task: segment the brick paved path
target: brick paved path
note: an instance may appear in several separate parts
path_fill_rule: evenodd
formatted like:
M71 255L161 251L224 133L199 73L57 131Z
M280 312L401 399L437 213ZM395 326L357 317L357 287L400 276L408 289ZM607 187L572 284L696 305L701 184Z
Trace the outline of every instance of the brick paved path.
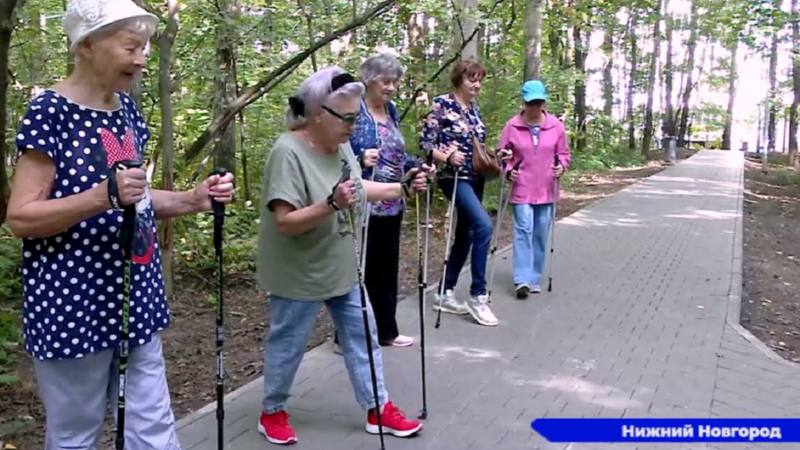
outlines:
M738 326L739 294L741 287L741 222L742 156L738 153L708 151L701 153L559 222L555 230L554 290L520 301L513 298L510 285L510 250L499 255L493 304L501 323L497 328L480 327L465 316L444 315L441 329L434 329L435 315L427 306L426 319L429 418L421 435L408 441L386 436L386 450L648 449L708 449L791 448L783 445L609 444L550 444L530 430L530 421L538 417L800 417L800 369L778 359ZM292 448L300 450L380 449L378 437L364 433L364 416L357 407L342 360L325 344L308 353L299 371L290 403L292 421L301 441ZM260 412L262 382L257 380L232 395L227 407L227 436L232 450L280 448L266 442L254 429ZM388 390L397 404L412 415L421 407L419 347L384 350ZM181 421L180 437L185 450L216 449L214 405ZM401 331L418 337L418 301L414 295L399 305ZM464 274L459 288L465 294L469 276Z

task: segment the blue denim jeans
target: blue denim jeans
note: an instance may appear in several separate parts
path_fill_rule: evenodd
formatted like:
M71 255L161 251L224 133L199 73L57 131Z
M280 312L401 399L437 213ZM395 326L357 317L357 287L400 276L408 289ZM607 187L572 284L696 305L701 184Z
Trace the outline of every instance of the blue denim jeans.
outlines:
M264 352L265 363L264 372L264 389L263 410L269 415L285 409L291 387L303 356L320 307L322 302L293 300L288 298L269 296L270 312L270 328L265 339ZM335 327L343 353L344 362L358 403L365 411L375 407L367 348L366 336L361 307L359 288L357 284L347 294L331 298L324 301ZM382 359L378 342L374 315L368 300L367 306L376 372L379 402L381 406L387 402L388 396L384 386Z
M464 265L472 247L471 260L471 276L470 295L475 296L486 294L486 268L492 233L492 224L491 219L483 207L482 202L485 182L480 178L473 181L457 180L455 206L457 213L457 223L454 231L455 237L451 250L444 280L445 290L454 289L457 283L459 275ZM439 187L448 200L452 199L454 179L441 179L439 183Z
M546 259L547 241L552 217L553 205L552 203L539 205L521 204L513 204L513 227L514 231L513 250L513 278L515 284L527 284L531 287L540 286L540 281Z

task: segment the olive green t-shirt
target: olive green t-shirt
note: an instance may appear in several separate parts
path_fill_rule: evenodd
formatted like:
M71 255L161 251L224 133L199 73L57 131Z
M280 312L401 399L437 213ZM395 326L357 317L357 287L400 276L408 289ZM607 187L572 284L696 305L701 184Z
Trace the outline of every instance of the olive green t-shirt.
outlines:
M358 281L356 253L348 215L352 212L360 252L360 228L367 195L362 183L360 168L348 143L339 146L337 154L325 155L317 153L301 137L289 132L280 135L265 163L260 202L261 215L256 260L257 279L261 289L273 295L297 300L320 301L347 294ZM342 175L343 159L350 165L350 176L356 183L357 199L348 212L334 211L311 230L294 237L278 232L275 214L267 206L274 200L283 200L299 210L318 202L325 201Z

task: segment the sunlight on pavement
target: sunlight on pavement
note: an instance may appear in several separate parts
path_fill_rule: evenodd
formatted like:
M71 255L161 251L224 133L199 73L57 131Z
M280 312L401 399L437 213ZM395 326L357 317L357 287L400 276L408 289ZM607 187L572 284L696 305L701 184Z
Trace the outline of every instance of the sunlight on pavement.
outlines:
M495 350L471 347L455 346L444 346L442 347L430 347L428 351L431 357L440 358L446 358L451 357L462 358L466 361L481 362L487 359L495 359L507 362L511 360L504 358L500 352Z
M586 403L591 403L609 408L623 409L644 406L642 402L631 398L631 392L606 384L602 385L583 379L581 375L568 376L560 375L553 376L548 378L529 379L514 371L505 371L503 375L505 380L516 386L537 386L546 390L557 391L565 394L569 397L575 397ZM653 393L652 389L638 387L637 390L640 395L645 395Z
M693 214L667 214L662 217L668 218L691 219L699 219L703 218L712 219L734 219L739 216L739 213L734 211L728 212L719 211L699 210L695 210Z

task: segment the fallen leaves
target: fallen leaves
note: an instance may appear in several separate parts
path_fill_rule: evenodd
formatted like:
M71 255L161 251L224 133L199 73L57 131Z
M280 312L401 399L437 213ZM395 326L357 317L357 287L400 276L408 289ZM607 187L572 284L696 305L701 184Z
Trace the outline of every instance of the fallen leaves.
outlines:
M757 173L757 164L747 163L745 171L746 199L743 206L747 219L744 223L744 278L746 282L742 295L741 323L765 344L789 361L800 362L800 333L797 325L800 321L800 291L793 286L799 274L797 265L800 261L800 241L796 238L800 232L800 209L793 206L800 197L800 185L779 185L776 180L777 172L771 171L766 174Z

